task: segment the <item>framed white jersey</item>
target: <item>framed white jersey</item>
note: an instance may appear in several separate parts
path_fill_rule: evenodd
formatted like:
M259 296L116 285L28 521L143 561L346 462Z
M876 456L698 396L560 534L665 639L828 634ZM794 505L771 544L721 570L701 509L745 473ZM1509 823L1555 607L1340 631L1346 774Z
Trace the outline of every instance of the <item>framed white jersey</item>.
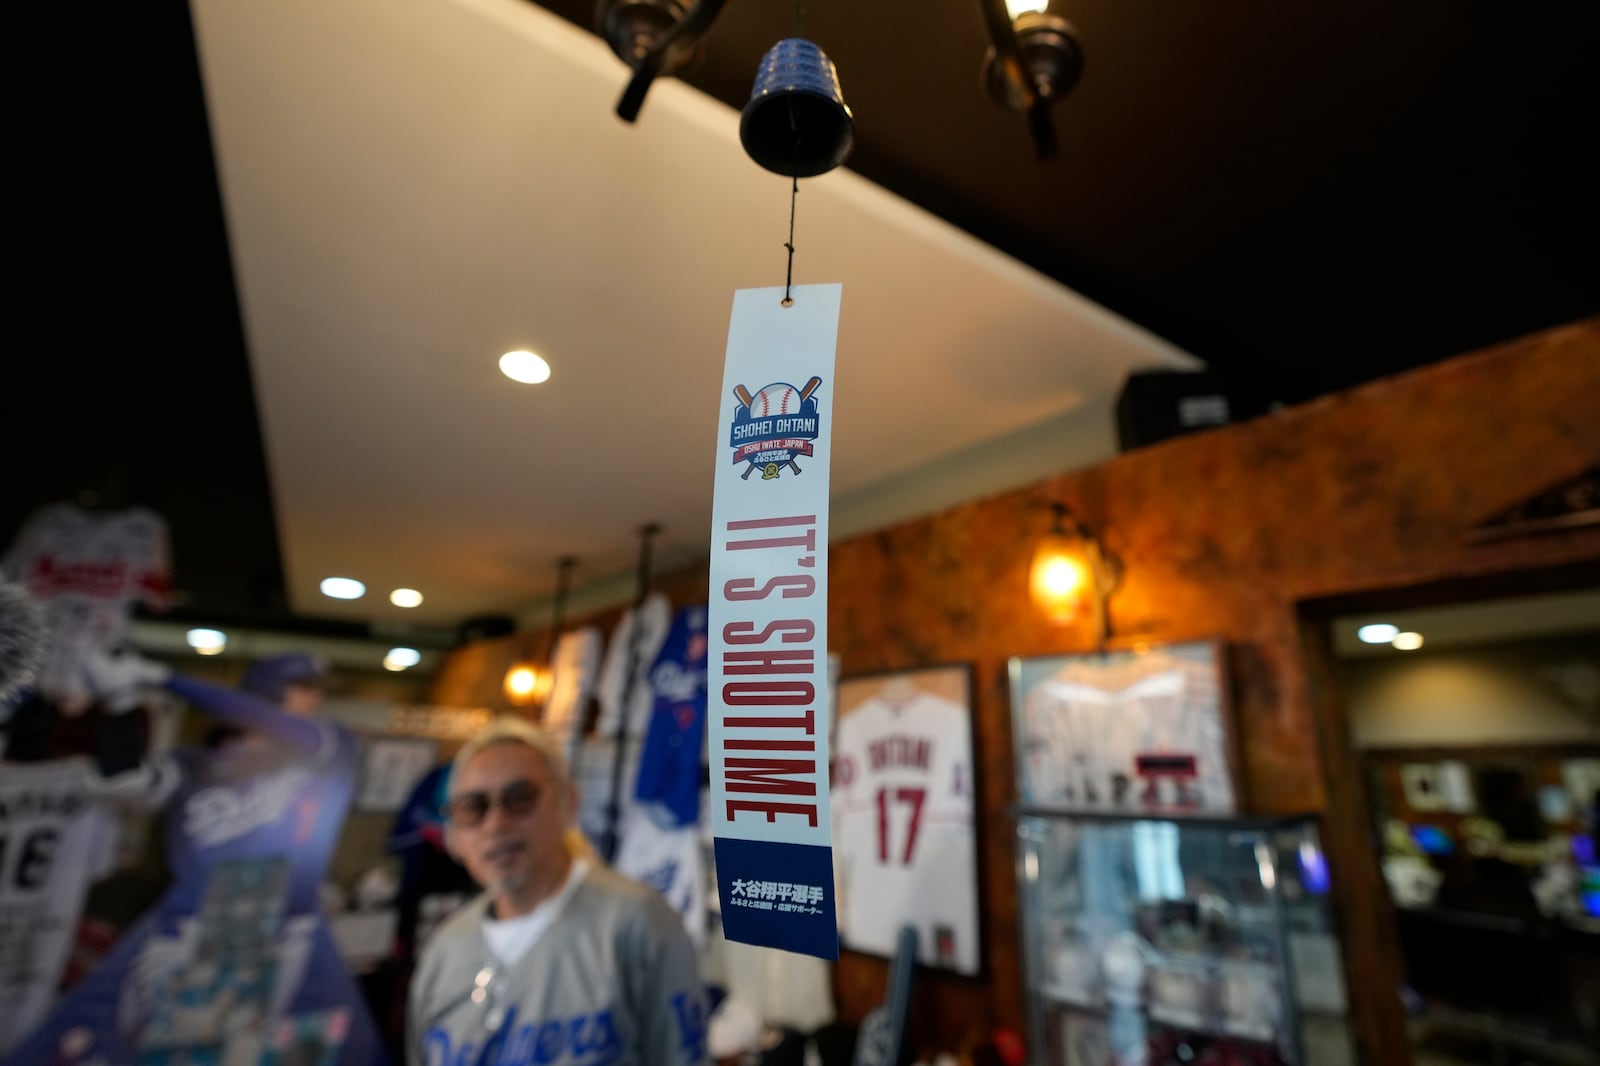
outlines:
M892 956L901 927L911 925L917 930L919 963L971 976L981 973L970 669L965 664L843 680L838 685L838 720L831 798L842 945L850 950Z
M1019 801L1024 805L1062 810L1181 815L1230 815L1238 806L1223 674L1223 645L1217 641L1198 642L1010 661L1010 673Z

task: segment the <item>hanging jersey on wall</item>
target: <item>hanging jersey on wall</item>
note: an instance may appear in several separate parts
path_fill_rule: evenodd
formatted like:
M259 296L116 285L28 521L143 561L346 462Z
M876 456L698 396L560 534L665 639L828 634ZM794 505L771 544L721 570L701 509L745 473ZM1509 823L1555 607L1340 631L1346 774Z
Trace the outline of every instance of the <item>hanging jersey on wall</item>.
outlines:
M1032 801L1075 808L1132 811L1231 812L1235 807L1215 654L1210 644L1198 643L1148 651L1144 656L1113 652L1102 660L1069 664L1033 686L1024 703L1026 793Z
M902 703L875 697L840 720L831 801L836 824L835 845L843 888L841 928L845 947L892 956L900 925L917 926L920 961L972 975L979 971L978 918L974 870L971 728L968 715L956 702L919 692Z
M87 760L72 759L30 764L7 763L0 772L0 1005L0 1056L43 1019L52 1004L77 933L80 914L89 883L108 872L115 861L116 822L105 807L86 798L83 783L94 772Z
M629 736L642 737L654 702L648 679L649 668L656 660L672 621L670 602L664 594L655 593L624 613L610 636L597 684L600 713L597 729L601 737L613 737L623 721ZM635 671L633 683L629 684L629 666Z
M107 652L123 640L132 606L139 602L157 608L166 606L168 587L167 527L161 518L149 510L137 509L98 515L64 502L41 509L25 524L0 565L0 575L24 586L32 599L42 605L49 634L45 658L38 675L38 688L74 714L92 701L93 689L82 669L91 652Z
M619 873L654 888L680 917L697 946L703 945L706 931L707 907L705 875L702 859L701 835L697 826L676 825L672 815L659 804L641 803L632 808L623 825L615 866Z
M675 826L693 826L699 821L701 785L706 726L707 612L705 605L696 605L680 611L648 676L654 703L644 743L635 793L638 800L657 802Z
M570 754L577 739L574 734L582 729L585 708L593 692L602 650L602 635L596 627L587 627L562 634L554 649L552 666L553 676L552 686L542 716L542 726Z

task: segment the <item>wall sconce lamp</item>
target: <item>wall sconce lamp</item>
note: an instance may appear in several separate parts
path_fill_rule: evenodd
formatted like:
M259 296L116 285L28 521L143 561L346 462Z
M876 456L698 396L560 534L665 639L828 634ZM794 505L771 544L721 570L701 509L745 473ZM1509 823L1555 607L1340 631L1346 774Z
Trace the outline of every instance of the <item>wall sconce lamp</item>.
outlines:
M506 698L516 707L541 707L552 691L554 683L554 649L564 621L564 614L572 573L577 561L574 556L563 556L558 561L557 586L553 601L553 610L543 665L536 661L525 651L509 668L503 680L503 688Z
M1054 520L1051 532L1039 542L1034 552L1029 579L1030 597L1038 608L1058 624L1072 624L1092 611L1098 643L1102 645L1110 638L1108 603L1121 580L1121 564L1064 504L1053 503Z
M1058 145L1049 111L1077 84L1084 67L1084 50L1074 28L1065 19L1048 13L1048 0L980 0L991 44L984 61L983 80L987 92L998 104L1025 114L1038 161L1045 161L1055 156Z
M619 117L630 123L636 120L650 86L656 77L673 75L686 68L699 52L702 38L727 0L697 0L691 8L678 0L599 0L596 10L596 30L617 56L633 70L633 75L615 109Z

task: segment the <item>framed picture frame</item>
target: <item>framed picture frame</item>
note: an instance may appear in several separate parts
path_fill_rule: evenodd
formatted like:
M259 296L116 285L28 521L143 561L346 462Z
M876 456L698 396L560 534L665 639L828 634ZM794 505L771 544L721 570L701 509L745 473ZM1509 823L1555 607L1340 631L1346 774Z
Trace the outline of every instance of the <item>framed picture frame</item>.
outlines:
M415 785L439 762L439 746L434 740L426 738L385 736L367 738L362 745L362 756L355 801L356 810L369 813L394 813L403 806Z
M1225 645L1219 639L1033 658L1012 658L1009 665L1018 801L1023 807L1079 813L1208 817L1237 815L1240 805L1225 665Z
M901 928L911 925L917 932L919 964L974 978L983 972L972 709L973 678L971 664L954 664L843 678L838 682L838 711L831 799L842 946L850 950L885 957L894 956Z

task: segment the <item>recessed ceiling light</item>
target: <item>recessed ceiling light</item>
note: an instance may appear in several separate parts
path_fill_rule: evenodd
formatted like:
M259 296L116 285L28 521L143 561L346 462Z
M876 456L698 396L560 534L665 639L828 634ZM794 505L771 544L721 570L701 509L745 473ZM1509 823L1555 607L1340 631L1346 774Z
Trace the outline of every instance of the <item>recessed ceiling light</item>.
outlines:
M195 628L188 631L186 635L187 642L198 653L202 655L213 655L221 653L225 649L227 642L226 634L220 630L205 628Z
M505 353L499 360L499 367L506 376L521 383L536 384L547 381L551 374L550 366L542 357L530 351L518 350Z
M1376 644L1391 643L1399 633L1398 627L1392 624L1384 623L1362 625L1357 631L1357 635L1360 640L1367 643Z
M386 655L383 661L386 668L393 670L402 670L417 665L421 658L420 653L416 649L405 647L397 647L391 649Z
M423 602L423 596L419 591L407 588L400 588L392 591L389 598L393 605L404 608L415 608Z
M332 598L349 600L360 599L366 593L364 584L354 579L343 577L330 577L322 580L320 584L320 588L323 594Z
M1393 648L1405 651L1415 650L1421 647L1425 641L1420 633L1408 631L1399 633L1391 640Z

